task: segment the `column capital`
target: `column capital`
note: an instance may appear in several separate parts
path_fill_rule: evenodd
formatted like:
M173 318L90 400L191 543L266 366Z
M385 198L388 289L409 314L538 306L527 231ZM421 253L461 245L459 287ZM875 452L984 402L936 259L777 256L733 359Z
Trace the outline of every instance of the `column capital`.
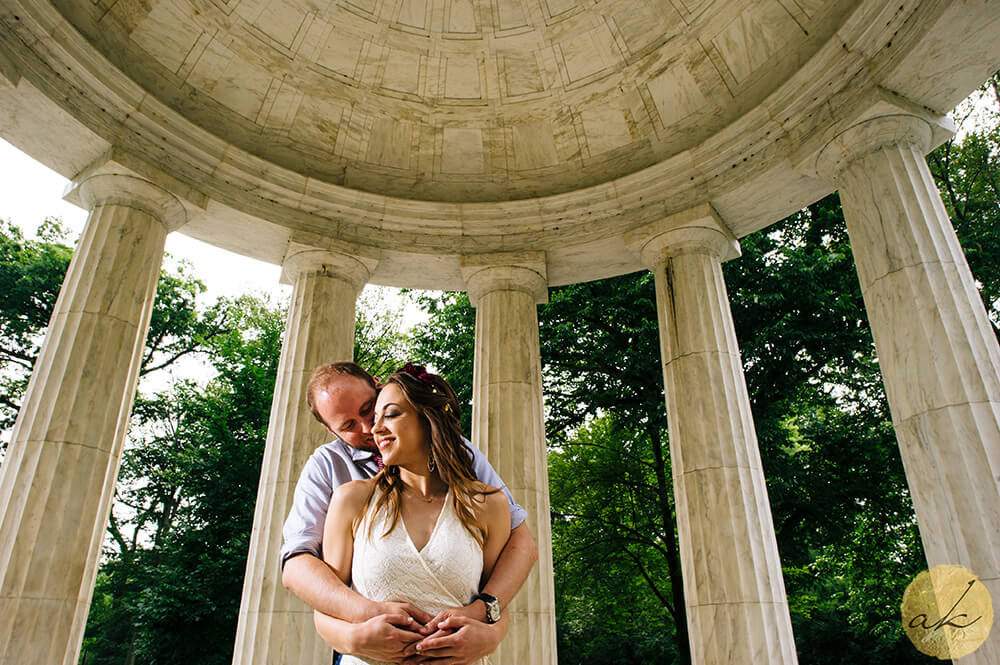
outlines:
M632 230L625 234L625 245L639 257L644 265L651 270L664 263L671 257L683 254L708 254L726 262L741 255L739 243L711 205L705 203Z
M540 304L548 302L548 286L545 253L540 251L526 251L465 255L461 257L461 271L471 303L475 306L482 296L495 291L504 290L525 292L534 297L536 303Z
M879 150L894 146L912 146L925 155L931 148L933 137L933 128L927 120L907 113L899 113L880 116L863 120L849 127L832 138L818 153L815 163L815 169L818 175L835 183L839 183L842 172L853 162Z
M374 266L372 261L348 254L320 249L291 241L283 259L281 281L292 285L300 276L311 273L320 273L345 280L353 285L359 292L369 280Z
M168 233L178 229L188 221L188 215L182 203L171 193L147 180L133 176L122 174L102 173L88 177L76 185L82 202L90 212L99 205L117 205L137 209L153 217L163 225Z

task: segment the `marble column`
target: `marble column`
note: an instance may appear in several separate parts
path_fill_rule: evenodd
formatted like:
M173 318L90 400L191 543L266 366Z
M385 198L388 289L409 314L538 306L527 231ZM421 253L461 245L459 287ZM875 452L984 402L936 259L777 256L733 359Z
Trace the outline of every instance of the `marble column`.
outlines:
M831 141L818 156L817 169L838 186L858 273L928 564L960 564L974 572L988 588L995 604L1000 600L1000 349L959 243L923 156L929 148L931 129L925 120L902 114L879 117L854 125ZM1000 632L994 628L986 643L961 661L972 665L1000 663Z
M283 276L294 285L274 391L238 623L233 665L329 665L332 651L319 636L314 627L312 610L282 586L280 567L281 529L290 509L299 473L314 450L331 439L330 434L315 420L306 403L306 388L312 371L321 364L353 359L355 302L371 271L364 261L352 256L292 245L283 263Z
M0 476L0 662L10 665L77 664L139 371L167 233L181 226L188 219L182 204L170 194L144 180L128 176L104 174L83 181L78 190L90 213L58 298L15 425Z
M797 664L788 608L770 509L740 356L721 268L722 261L740 255L737 243L707 204L633 232L627 240L655 274L655 280L681 562L692 662L698 665Z
M472 442L483 451L527 513L527 523L538 543L539 560L518 595L509 605L510 631L492 659L499 665L555 665L556 644L550 513L537 312L536 305L547 301L547 283L544 252L527 252L465 256L461 268L470 300L476 308Z

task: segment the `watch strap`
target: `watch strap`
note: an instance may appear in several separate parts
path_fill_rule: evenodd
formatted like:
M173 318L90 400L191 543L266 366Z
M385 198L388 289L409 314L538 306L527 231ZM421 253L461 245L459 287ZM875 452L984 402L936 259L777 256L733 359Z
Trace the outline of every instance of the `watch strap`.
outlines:
M499 620L502 609L501 605L498 599L486 593L481 593L476 596L476 599L483 601L486 606L486 623L493 624Z

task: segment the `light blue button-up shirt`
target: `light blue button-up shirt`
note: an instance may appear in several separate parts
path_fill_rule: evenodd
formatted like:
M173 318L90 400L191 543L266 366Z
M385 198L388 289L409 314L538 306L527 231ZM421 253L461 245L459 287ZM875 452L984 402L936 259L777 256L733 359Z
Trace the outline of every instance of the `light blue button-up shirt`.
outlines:
M284 542L281 551L281 566L290 557L300 553L310 553L322 559L322 542L326 516L332 495L336 488L349 481L374 477L377 472L377 465L370 451L355 449L337 439L318 448L309 459L303 469L295 489L292 508L283 528ZM511 530L523 523L527 512L515 502L507 487L482 453L466 441L467 446L472 453L474 470L479 481L487 485L501 489L510 503Z

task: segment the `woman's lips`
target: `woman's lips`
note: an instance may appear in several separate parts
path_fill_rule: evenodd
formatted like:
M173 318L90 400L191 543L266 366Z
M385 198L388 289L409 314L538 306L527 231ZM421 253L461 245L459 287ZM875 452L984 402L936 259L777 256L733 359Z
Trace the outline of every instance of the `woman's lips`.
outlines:
M390 438L378 439L376 440L376 444L380 451L385 449L395 442L395 437L388 437Z

